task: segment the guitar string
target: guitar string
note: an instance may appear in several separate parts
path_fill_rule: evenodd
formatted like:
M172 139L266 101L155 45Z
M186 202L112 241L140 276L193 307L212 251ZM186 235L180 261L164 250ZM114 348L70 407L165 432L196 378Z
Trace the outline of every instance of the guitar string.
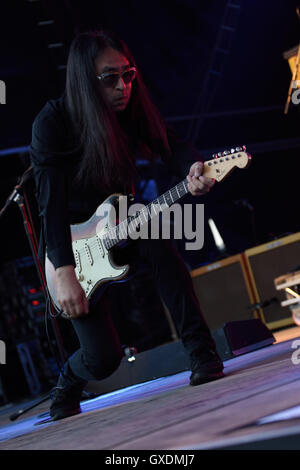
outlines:
M166 200L170 197L171 201L171 205L188 193L187 183L187 179L185 179L167 191L149 204L138 213L137 219L142 219L134 227L135 219L133 220L128 218L113 227L106 233L102 239L106 241L106 245L103 241L104 247L109 250L125 238L119 238L119 233L125 229L125 233L121 233L121 235L128 235L131 230L135 230L138 226L148 223L153 215L150 210L150 215L149 213L149 207L158 205L160 208L163 207L158 213L162 213L164 209L170 207ZM90 258L92 254L86 251L100 246L99 245L100 238L90 243L86 247L76 250L79 256ZM106 246L109 245L111 240L113 246ZM145 220L141 218L144 214ZM181 192L183 188L185 192ZM207 164L210 162L204 162ZM175 198L171 197L175 195ZM101 254L101 247L100 249L99 248Z
M128 218L121 222L117 225L109 229L102 238L104 240L108 243L111 239L113 242L112 246L107 247L103 241L104 247L108 250L112 248L118 243L125 238L119 238L119 232L125 228L124 236L126 234L126 230L128 229L127 236L132 227L134 231L140 224L148 223L151 218L153 214L149 214L149 207L159 205L161 208L162 204L159 202L162 198L166 200L163 202L164 208L159 212L161 212L168 207L170 207L166 201L167 196L171 195L171 205L186 194L188 190L186 186L187 178L182 181L146 206L146 209L142 209L138 214L137 219L144 215L145 219L138 223L135 227L132 225L136 221ZM235 159L235 154L230 154L232 155L222 157L204 162L204 166L206 167L219 163L218 160L222 162L221 160L224 159L228 162L227 158ZM76 250L80 256L92 256L87 251L86 247ZM97 245L99 248L99 243L100 239L98 239L89 244L87 248L95 248ZM182 185L185 191L184 194L180 194L178 188ZM172 195L176 190L177 194L175 200L173 200ZM108 234L112 233L113 237ZM241 155L244 152L240 152ZM115 233L117 237L114 237ZM125 227L122 226L125 224ZM156 200L158 203L157 205ZM100 251L101 254L101 248Z
M187 194L186 180L184 180L153 201L140 211L134 220L128 218L121 222L117 225L112 227L108 232L107 231L102 239L106 238L105 239L108 245L110 240L114 242L116 240L121 241L125 239L119 237L121 231L121 235L130 235L129 232L133 230L135 231L138 226L143 225L149 222L153 216L153 214L149 207L154 207L158 205L161 208L157 214L154 209L155 215L163 212L166 208L170 207L166 201L167 197L171 195L171 205L182 197ZM79 255L89 257L86 247L76 250ZM99 247L100 238L87 245L89 249L90 248ZM185 192L181 194L180 189L182 193L182 188L177 189L178 186L183 186ZM109 246L110 247L105 246L106 250L112 248L115 245ZM134 226L136 218L141 220ZM165 199L165 201L161 203L159 201L161 199ZM142 214L143 216L144 214L145 220L141 219ZM112 237L108 236L111 232ZM97 237L97 234L92 237ZM177 194L175 195L175 189ZM158 204L155 202L158 200ZM173 194L175 197L172 197Z

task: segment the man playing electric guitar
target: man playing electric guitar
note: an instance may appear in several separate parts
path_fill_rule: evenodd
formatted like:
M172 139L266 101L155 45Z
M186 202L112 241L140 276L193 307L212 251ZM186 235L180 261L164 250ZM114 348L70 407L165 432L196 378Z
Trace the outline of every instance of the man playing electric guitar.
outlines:
M75 38L71 46L67 67L67 76L65 93L60 99L48 101L34 121L31 148L31 159L34 170L40 213L43 220L43 230L48 259L53 267L58 305L71 320L80 342L80 348L68 359L53 391L50 412L52 419L60 419L80 412L80 396L88 380L105 379L117 369L124 354L110 315L105 295L93 306L80 282L78 274L79 267L72 244L70 225L86 222L106 198L113 193L131 194L135 171L136 157L148 159L161 158L171 173L185 179L187 191L196 197L205 194L213 187L214 179L202 175L203 167L196 149L179 141L166 130L165 124L151 101L133 57L125 43L111 33L98 31L81 34ZM197 385L223 377L223 365L216 351L216 346L199 307L193 288L190 274L169 240L149 239L137 239L129 249L127 263L140 260L149 264L153 271L153 278L160 295L170 312L184 346L191 359L191 370L190 385Z

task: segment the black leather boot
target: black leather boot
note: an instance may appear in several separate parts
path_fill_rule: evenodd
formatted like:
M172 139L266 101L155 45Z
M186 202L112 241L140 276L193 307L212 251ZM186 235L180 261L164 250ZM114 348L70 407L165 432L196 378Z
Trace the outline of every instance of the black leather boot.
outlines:
M221 359L216 351L211 349L206 349L200 348L190 353L191 368L190 385L198 385L206 383L212 381L216 380L225 376L223 372L224 367Z
M80 402L83 390L87 383L88 382L74 376L67 363L64 369L64 372L60 374L57 384L50 393L51 400L50 413L52 420L58 420L81 413Z

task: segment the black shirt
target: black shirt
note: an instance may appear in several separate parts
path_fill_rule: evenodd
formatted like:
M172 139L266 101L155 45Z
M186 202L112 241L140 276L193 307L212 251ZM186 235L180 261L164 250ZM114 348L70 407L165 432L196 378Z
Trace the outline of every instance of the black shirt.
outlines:
M75 264L72 248L70 228L71 224L83 222L92 216L98 206L110 195L101 190L101 180L99 184L99 190L85 188L80 190L74 182L82 152L79 137L74 134L66 107L64 97L48 101L35 119L32 128L32 140L30 148L30 155L34 173L40 214L43 220L42 224L45 243L47 247L47 254L55 269L61 266ZM184 179L188 173L190 167L193 162L201 159L199 154L193 147L169 135L169 142L172 152L172 158L163 160L170 173ZM115 190L119 192L120 187Z

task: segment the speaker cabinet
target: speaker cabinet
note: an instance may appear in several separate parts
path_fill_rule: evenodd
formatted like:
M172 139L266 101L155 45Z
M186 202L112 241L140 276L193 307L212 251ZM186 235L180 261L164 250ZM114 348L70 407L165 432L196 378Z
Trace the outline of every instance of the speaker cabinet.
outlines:
M223 327L226 322L241 320L247 320L257 318L256 311L254 315L249 306L254 303L254 298L253 291L249 282L242 254L233 256L191 271L192 280L194 285L195 292L199 301L201 309L210 329L214 330Z
M189 355L180 340L177 340L140 353L130 352L122 360L120 366L112 375L105 379L100 381L89 381L86 391L99 394L108 393L115 390L185 371L190 369L191 365ZM212 332L213 338L215 339L217 350L222 360L225 361L232 358L261 348L275 343L275 338L264 324L258 319L227 322L224 327Z
M290 309L280 305L281 301L285 300L284 292L275 290L274 279L290 271L294 271L300 264L300 233L296 233L282 238L250 249L245 251L245 258L246 268L249 274L253 289L255 302L259 304L265 304L257 311L263 322L265 322L269 329L273 330L293 324L293 320L291 314Z

